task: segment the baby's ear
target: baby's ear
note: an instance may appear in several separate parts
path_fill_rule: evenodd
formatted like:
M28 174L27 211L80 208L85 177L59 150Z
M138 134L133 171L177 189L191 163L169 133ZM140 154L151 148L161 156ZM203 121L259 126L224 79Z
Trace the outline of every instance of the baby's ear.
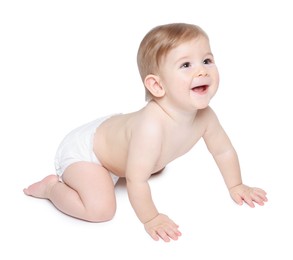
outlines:
M165 94L165 90L163 86L161 85L159 77L155 75L151 74L149 75L147 75L144 81L145 86L154 97L158 97L159 98L164 96Z

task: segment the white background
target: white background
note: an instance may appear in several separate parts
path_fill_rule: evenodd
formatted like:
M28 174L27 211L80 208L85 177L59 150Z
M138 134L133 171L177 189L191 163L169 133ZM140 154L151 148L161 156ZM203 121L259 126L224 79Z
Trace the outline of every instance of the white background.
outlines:
M279 0L215 1L162 1L154 0L142 1L120 0L96 1L29 1L11 1L0 1L0 132L1 179L0 200L1 210L0 217L0 259L211 259L293 259L292 238L293 227L292 220L292 110L292 23L291 1ZM145 105L143 87L136 65L136 52L141 39L153 26L170 22L184 22L198 24L209 34L212 48L221 76L220 89L211 104L229 135L239 155L244 183L265 189L268 193L269 202L263 207L250 208L246 206L239 207L231 200L217 168L202 142L184 156L171 163L161 175L150 180L155 202L160 211L167 214L180 225L183 235L179 240L168 243L152 241L135 215L128 201L124 183L120 182L117 187L117 214L111 222L97 224L89 223L74 219L59 212L47 201L24 196L21 189L55 171L53 161L56 149L64 135L75 127L101 116L113 113L124 113L136 110Z

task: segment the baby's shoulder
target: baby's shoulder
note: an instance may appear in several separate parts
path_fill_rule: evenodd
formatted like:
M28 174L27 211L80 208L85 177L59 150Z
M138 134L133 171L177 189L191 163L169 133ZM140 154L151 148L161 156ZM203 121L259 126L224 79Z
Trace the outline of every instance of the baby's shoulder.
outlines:
M217 117L217 116L214 110L209 106L204 109L198 111L197 115L197 119L202 120L206 122L208 122L212 120L212 121L216 119Z
M163 124L161 119L158 117L154 116L150 113L145 113L143 114L142 114L136 118L135 128L140 131L146 133L153 134L157 134L161 132L163 128Z
M216 114L212 108L210 107L208 107L199 111L198 112L196 117L195 124L197 127L198 128L202 130L202 132L206 132L207 129L213 128L219 124L219 121Z

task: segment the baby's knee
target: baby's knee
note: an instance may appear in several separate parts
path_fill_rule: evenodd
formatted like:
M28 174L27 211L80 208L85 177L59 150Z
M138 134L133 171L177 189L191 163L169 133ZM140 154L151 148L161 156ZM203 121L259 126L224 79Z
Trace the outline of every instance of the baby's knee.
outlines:
M91 222L104 222L112 220L115 214L116 210L116 206L108 206L106 207L97 207L96 209L92 209L88 211L87 216L87 220Z

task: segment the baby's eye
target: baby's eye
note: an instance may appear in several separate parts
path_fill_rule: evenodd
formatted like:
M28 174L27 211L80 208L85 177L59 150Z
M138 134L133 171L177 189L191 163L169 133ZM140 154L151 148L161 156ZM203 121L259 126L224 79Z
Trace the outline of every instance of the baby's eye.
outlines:
M186 62L184 63L179 67L182 68L187 68L191 67L191 63L190 62Z
M214 63L213 62L213 60L209 58L206 59L202 62L207 65Z

